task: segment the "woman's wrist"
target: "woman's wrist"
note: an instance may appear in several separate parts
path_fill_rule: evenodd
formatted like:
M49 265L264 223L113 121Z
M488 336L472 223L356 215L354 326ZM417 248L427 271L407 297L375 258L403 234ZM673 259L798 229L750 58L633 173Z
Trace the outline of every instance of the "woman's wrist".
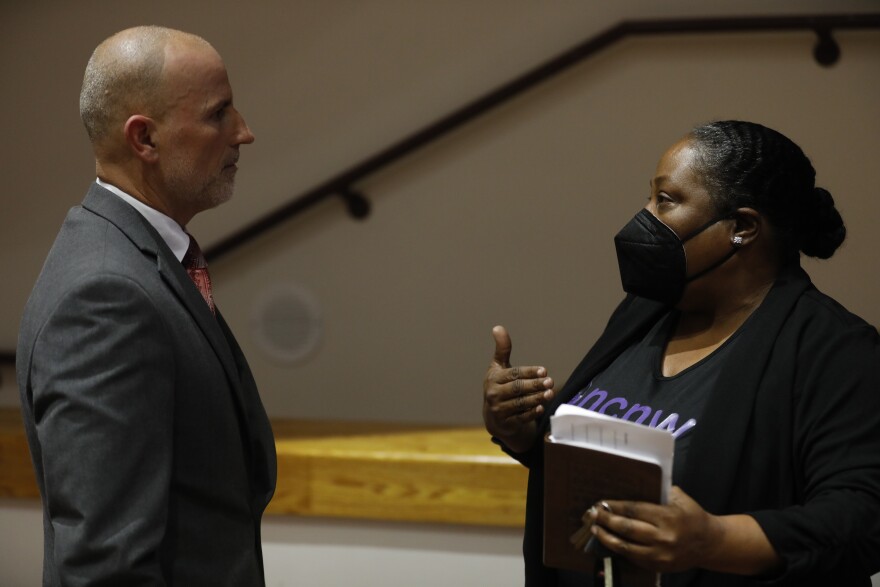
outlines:
M488 430L493 436L504 444L507 448L516 453L522 453L527 451L533 446L537 432L537 428L534 422L530 422L523 426L513 433L505 434L496 431Z
M700 566L706 569L718 572L752 576L768 574L780 568L782 560L776 552L763 530L753 517L741 514L739 515L710 516L709 529L709 538L704 560Z

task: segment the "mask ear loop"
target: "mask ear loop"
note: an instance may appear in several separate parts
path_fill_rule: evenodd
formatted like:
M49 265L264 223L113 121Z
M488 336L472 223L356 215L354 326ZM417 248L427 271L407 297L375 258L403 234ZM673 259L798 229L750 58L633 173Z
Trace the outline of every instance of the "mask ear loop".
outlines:
M701 271L695 275L687 278L686 282L689 283L701 277L720 266L726 262L734 255L740 250L738 246L734 246L727 254L718 261L707 268Z
M730 212L730 213L718 216L708 221L690 233L685 237L680 239L681 243L683 244L697 236L711 226L721 221L729 219L734 219L736 216L736 212Z
M736 235L732 242L732 249L726 255L716 262L698 273L686 279L687 284L701 277L725 263L734 255L738 252L742 243L743 237ZM682 245L688 240L696 236L710 226L720 221L735 218L736 212L731 213L712 220L698 228L697 230L689 234L686 238L681 241Z

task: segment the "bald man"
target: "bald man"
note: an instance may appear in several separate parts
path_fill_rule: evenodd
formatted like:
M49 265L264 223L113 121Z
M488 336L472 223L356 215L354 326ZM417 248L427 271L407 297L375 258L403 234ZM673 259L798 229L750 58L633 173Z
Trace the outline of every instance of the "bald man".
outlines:
M214 301L203 257L185 227L194 216L231 198L240 147L255 139L235 106L224 63L209 43L194 35L158 27L140 27L119 32L98 46L86 67L79 108L95 154L97 177L81 205L70 210L26 306L19 335L17 374L25 425L44 508L44 586L265 586L260 538L260 518L275 489L275 453L272 432L248 365Z

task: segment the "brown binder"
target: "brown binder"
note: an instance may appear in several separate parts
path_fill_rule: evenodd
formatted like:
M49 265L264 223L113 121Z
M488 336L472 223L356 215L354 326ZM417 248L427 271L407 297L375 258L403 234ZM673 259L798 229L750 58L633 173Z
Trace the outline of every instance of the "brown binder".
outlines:
M545 438L544 453L545 484L544 507L544 565L587 573L593 573L594 555L577 550L569 539L583 525L582 517L586 510L600 500L632 500L660 503L662 476L661 465L583 447L551 442ZM623 559L618 563L624 587L656 587L658 575Z

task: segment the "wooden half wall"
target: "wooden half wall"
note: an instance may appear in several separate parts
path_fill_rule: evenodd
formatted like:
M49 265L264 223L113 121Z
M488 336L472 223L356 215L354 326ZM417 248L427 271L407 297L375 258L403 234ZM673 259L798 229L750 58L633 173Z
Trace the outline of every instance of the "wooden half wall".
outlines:
M511 527L521 527L523 522L527 471L501 451L482 428L427 426L393 423L334 422L306 420L273 420L278 458L278 480L276 493L268 509L269 514ZM19 410L0 408L0 497L34 499L39 497Z

